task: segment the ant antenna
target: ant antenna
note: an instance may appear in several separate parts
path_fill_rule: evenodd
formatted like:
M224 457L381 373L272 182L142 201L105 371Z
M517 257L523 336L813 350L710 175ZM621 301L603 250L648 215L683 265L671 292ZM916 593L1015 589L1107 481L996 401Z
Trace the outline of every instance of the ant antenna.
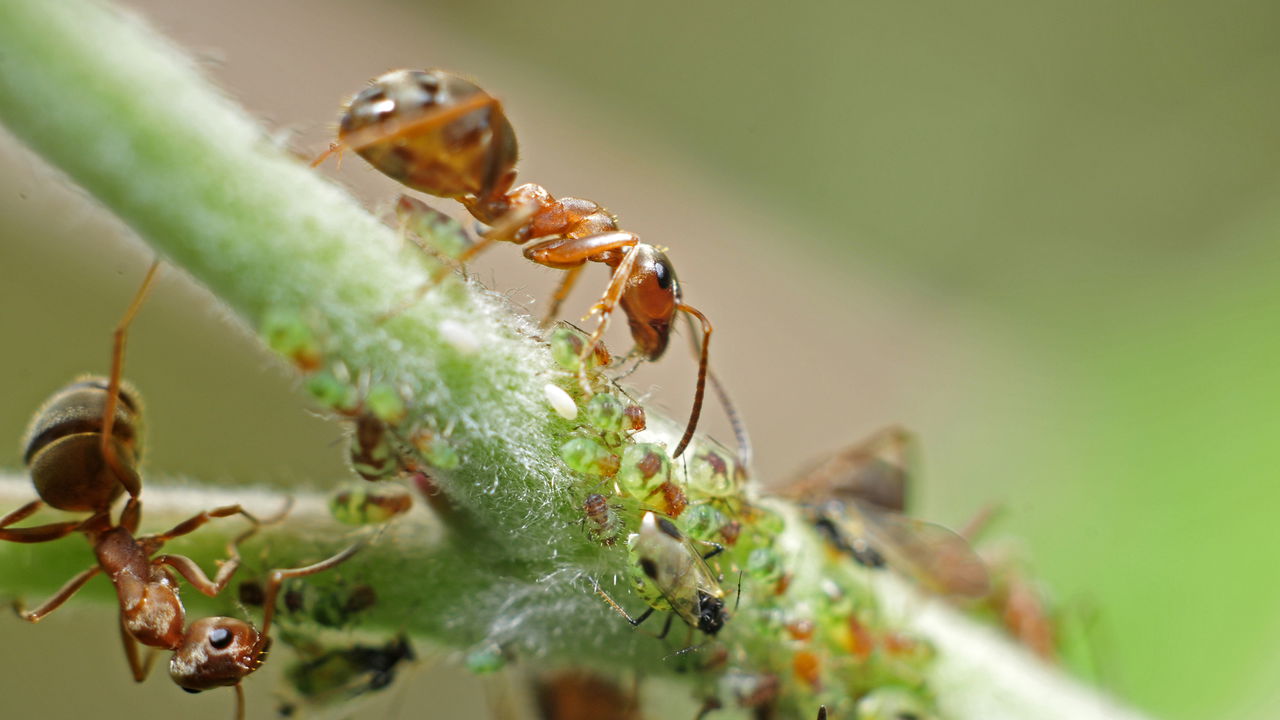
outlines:
M706 372L707 377L729 421L734 434L737 446L739 463L745 470L749 470L753 455L753 450L751 440L747 428L724 386L713 371L708 368ZM691 346L695 356L705 356L705 352L696 335L697 328L693 325L693 317L685 316L690 331L689 336Z
M161 262L158 256L152 263L132 301L113 333L113 345L112 362L103 417L100 450L104 460L132 498L137 498L141 491L140 482L123 469L115 452L113 432L116 411L119 400L122 370L125 353L128 328L145 299L151 287Z
M691 306L682 303L677 305L677 309L698 318L702 326L702 338L699 362L699 370L692 411L685 432L673 453L672 457L679 457L687 447L692 438L699 419L704 397L705 386L708 373L709 353L709 342L713 328L705 315Z

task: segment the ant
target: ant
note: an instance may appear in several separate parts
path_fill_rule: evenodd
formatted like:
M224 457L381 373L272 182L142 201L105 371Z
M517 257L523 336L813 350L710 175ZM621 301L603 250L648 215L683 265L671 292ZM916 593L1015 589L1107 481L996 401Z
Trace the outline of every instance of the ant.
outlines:
M679 457L689 443L698 425L707 377L711 323L703 313L684 302L674 269L664 251L619 228L616 216L594 201L567 197L556 199L543 186L528 183L515 187L517 152L516 136L499 100L473 83L446 70L399 70L386 73L353 98L340 120L338 141L312 163L316 166L333 153L349 147L383 173L413 189L438 197L456 199L487 229L481 241L459 255L462 264L494 242L533 243L524 249L525 258L543 266L567 271L553 297L546 318L553 319L588 261L609 266L612 280L589 314L599 313L599 323L582 350L583 365L600 342L614 310L620 306L628 321L636 349L645 359L657 360L665 353L677 311L700 321L699 369L692 410L686 429L672 456Z
M21 619L34 624L61 606L99 573L107 574L118 593L120 634L134 680L140 682L148 676L155 654L141 660L137 644L174 651L169 668L173 681L189 693L229 685L237 688L237 718L244 717L244 696L239 682L263 664L270 644L269 631L275 599L284 580L320 572L347 560L362 546L359 542L325 561L304 567L271 572L261 632L237 618L208 617L185 626L185 610L178 595L177 573L199 591L212 597L224 589L241 562L237 547L265 523L235 504L199 513L160 534L137 536L141 515L141 480L136 468L140 455L141 407L135 390L121 381L127 328L144 300L160 264L154 262L114 334L112 369L109 378L86 376L58 391L37 413L27 434L25 458L39 498L0 518L0 540L27 543L51 542L79 530L92 545L97 563L73 577L47 601L28 612L17 602L14 607ZM158 553L167 541L192 533L211 519L243 515L252 525L227 545L228 556L211 580L190 557ZM18 528L9 527L37 512L45 504L61 510L92 513L89 519ZM111 506L126 489L130 496L116 521L111 520Z

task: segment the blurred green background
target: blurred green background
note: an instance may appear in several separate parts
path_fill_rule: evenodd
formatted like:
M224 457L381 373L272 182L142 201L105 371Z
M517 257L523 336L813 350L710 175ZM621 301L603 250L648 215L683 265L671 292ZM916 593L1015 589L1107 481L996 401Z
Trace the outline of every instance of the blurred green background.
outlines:
M998 532L1017 536L1063 606L1092 609L1099 683L1162 718L1271 717L1280 665L1280 588L1273 555L1280 547L1278 312L1280 257L1280 6L1273 3L938 2L670 3L324 1L195 3L140 0L131 3L200 57L210 73L304 155L325 147L342 100L387 68L442 66L469 74L503 98L522 141L524 176L558 193L599 199L649 242L669 246L689 299L717 323L712 358L751 426L762 480L782 483L794 467L893 421L921 435L926 468L915 492L921 514L957 526L988 502L1005 508ZM320 483L342 474L338 428L307 414L283 373L176 271L168 271L132 338L128 373L143 390L151 415L149 472L233 483ZM28 416L48 392L78 372L106 370L110 329L146 267L148 253L87 200L6 138L0 144L0 336L5 337L0 435L14 438L0 466L20 466L17 442ZM31 629L0 621L0 644L41 647L10 660L60 673L58 625L85 637L80 646L100 657L102 693L131 691L105 610L85 609ZM481 279L520 302L544 302L556 276L499 247L474 266ZM678 352L633 378L679 416L687 409L694 364ZM353 158L324 169L375 205L398 188ZM567 306L571 315L589 306L596 282L584 282ZM140 718L158 709L121 698L118 716ZM229 698L200 698L212 718L224 715ZM0 667L6 697L22 685Z

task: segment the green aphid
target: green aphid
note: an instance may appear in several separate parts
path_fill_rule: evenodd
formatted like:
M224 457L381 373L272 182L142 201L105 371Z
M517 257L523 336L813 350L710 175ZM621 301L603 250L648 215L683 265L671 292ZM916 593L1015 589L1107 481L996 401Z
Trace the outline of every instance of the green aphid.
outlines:
M466 656L464 664L473 674L490 674L502 670L508 663L507 657L500 647L490 644L473 651Z
M633 625L637 625L655 611L671 611L689 625L709 635L716 635L730 617L725 607L725 593L705 560L724 550L720 546L705 554L700 553L671 520L651 512L644 512L639 530L627 538L632 560L631 574L636 590L650 607L645 613L633 620L614 605Z
M623 430L626 419L624 403L611 393L600 393L593 396L586 404L583 410L584 419L593 428L599 431L616 433Z
M305 383L306 390L323 406L342 413L354 413L359 406L359 399L357 390L327 370L323 370L308 377Z
M634 443L624 449L617 477L618 485L629 494L635 497L643 498L647 497L663 484L671 480L671 461L663 445L648 443Z
M720 536L720 530L730 522L729 517L712 505L704 503L690 506L680 518L681 523L689 537L701 541L716 541Z
M391 484L382 484L376 485L363 484L349 488L341 489L330 496L329 509L335 519L345 524L358 526L380 524L409 511L412 506L412 497L408 490L400 486Z
M934 720L937 716L928 703L916 694L905 688L891 686L878 688L872 691L859 700L855 709L855 720L900 720L904 718L912 718L916 720Z
M740 466L736 457L727 449L710 439L704 439L699 444L686 466L685 482L690 494L710 498L726 498L740 495L746 479L745 470Z
M578 436L569 439L560 447L560 456L571 469L582 474L610 477L616 475L619 469L619 457L611 451L597 438Z
M560 324L551 331L547 338L554 361L565 370L576 372L582 369L581 355L586 343L587 337L583 332L565 324ZM597 344L587 361L587 370L608 365L610 361L609 353L602 344Z
M745 571L752 581L761 585L772 585L777 583L782 577L785 572L785 566L781 555L771 547L759 547L752 550L748 555L745 567Z
M321 363L321 349L310 327L299 314L291 310L273 309L267 313L262 322L260 331L267 345L277 353L291 360L297 367L305 372L315 371Z
M456 220L425 203L409 196L401 195L396 204L395 213L402 227L422 240L427 250L455 260L461 258L475 244L463 227Z
M369 389L366 395L364 404L368 412L380 420L391 425L396 425L403 421L408 412L403 399L398 391L390 385L385 383L375 383Z
M432 467L442 470L450 470L458 467L461 461L460 455L446 437L431 431L423 430L414 434L412 440L413 446Z

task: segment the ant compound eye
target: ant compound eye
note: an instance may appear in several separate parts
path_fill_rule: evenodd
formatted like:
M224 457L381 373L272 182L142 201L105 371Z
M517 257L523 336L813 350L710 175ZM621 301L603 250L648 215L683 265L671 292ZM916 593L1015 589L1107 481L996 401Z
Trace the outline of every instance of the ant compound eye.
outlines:
M233 635L230 631L224 628L217 628L210 632L208 639L210 645L215 649L221 650L226 648L232 643Z
M653 266L656 281L659 287L664 290L668 290L672 287L675 277L674 269L664 253Z

